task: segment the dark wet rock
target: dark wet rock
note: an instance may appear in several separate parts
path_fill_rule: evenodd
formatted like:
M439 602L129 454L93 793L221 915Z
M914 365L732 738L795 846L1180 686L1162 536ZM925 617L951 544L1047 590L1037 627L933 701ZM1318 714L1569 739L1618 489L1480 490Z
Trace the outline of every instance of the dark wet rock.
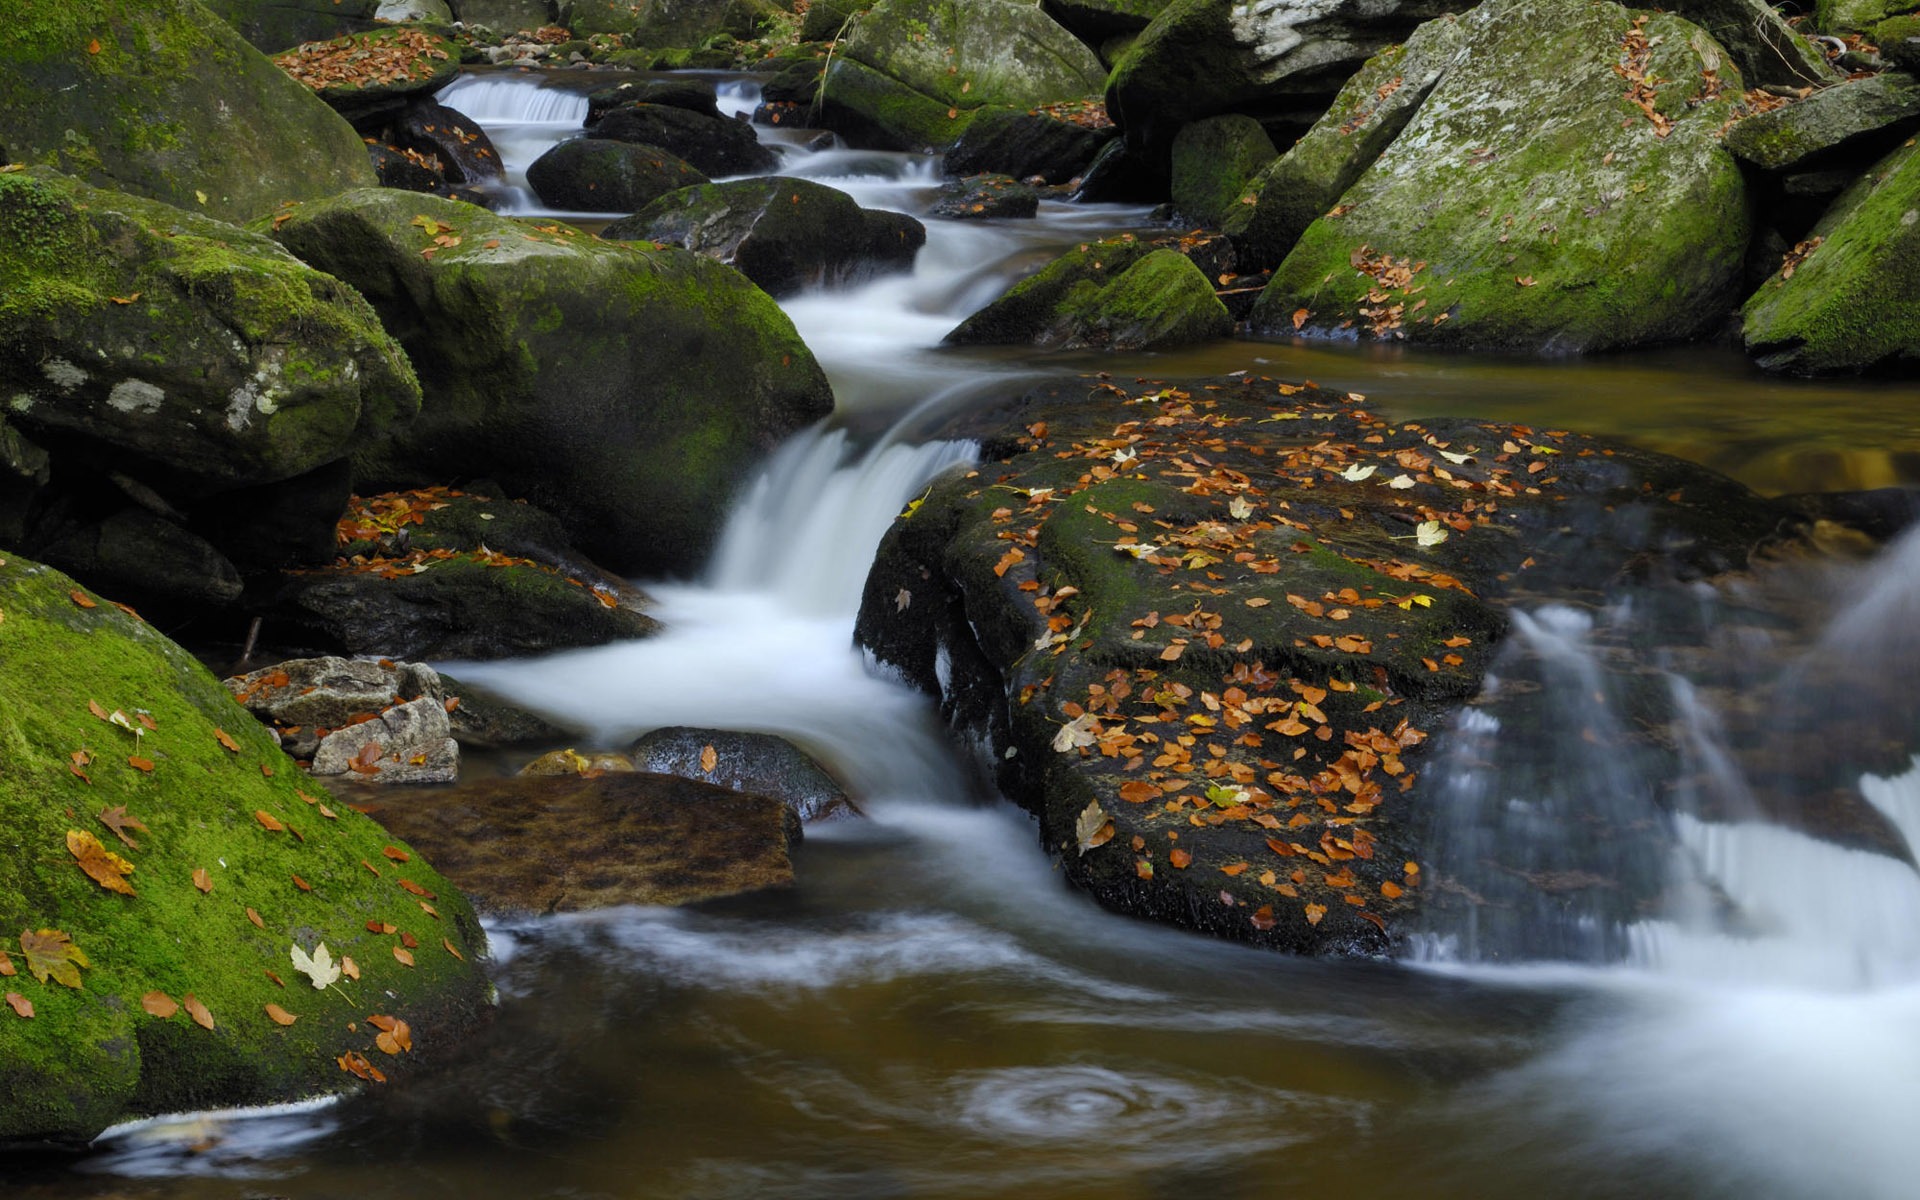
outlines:
M954 728L983 742L1005 792L1038 815L1043 844L1061 854L1067 877L1111 908L1305 953L1378 953L1418 926L1425 821L1426 742L1478 689L1506 626L1509 599L1592 594L1626 580L1688 578L1741 566L1790 522L1781 510L1721 476L1672 458L1486 422L1431 420L1395 427L1348 395L1238 376L1202 381L1048 385L950 432L983 439L981 465L945 476L886 536L864 590L856 641L939 702Z
M1250 181L1278 156L1272 141L1257 121L1236 113L1199 120L1178 132L1172 145L1171 198L1175 209L1186 221L1212 228L1220 228L1243 206L1242 198Z
M794 113L813 106L817 97L823 65L817 60L804 60L783 65L772 77L764 79L762 86L763 107L771 105L784 106L783 112ZM792 118L779 122L763 121L756 111L755 123L776 123L809 124L802 120Z
M1816 0L1813 9L1813 24L1822 34L1837 35L1866 32L1886 18L1911 7L1905 0Z
M519 778L473 782L445 791L407 795L403 801L374 803L369 811L398 835L409 839L484 909L499 912L574 912L623 905L676 905L792 885L790 849L800 836L800 824L783 802L667 775L613 773L594 778Z
M369 155L377 175L379 186L426 193L432 193L445 185L445 176L434 169L434 165L409 156L397 147L375 143L368 146Z
M1118 130L1110 125L1094 128L1055 117L1045 112L1006 108L980 110L945 157L945 172L959 176L998 174L1025 180L1037 177L1052 185L1064 184L1083 174L1104 145L1117 138Z
M589 131L610 111L633 104L653 104L679 108L715 119L723 119L717 104L717 90L711 81L699 79L630 80L592 93L588 96L589 108L586 124Z
M954 220L1033 217L1038 210L1039 194L1035 189L1010 176L1000 175L974 175L943 184L929 212L931 216Z
M777 165L780 156L759 142L748 123L717 116L707 116L668 104L634 104L613 109L604 114L592 128L596 138L658 147L678 156L708 176L742 175L770 170Z
M22 435L0 415L0 545L21 546L25 544L26 533L37 496L50 480L50 459L46 451Z
M782 439L830 410L831 396L823 374L788 319L764 293L730 268L677 248L600 241L553 222L523 223L434 198L371 190L300 209L275 232L276 240L361 290L400 338L427 388L422 414L402 435L363 449L355 469L373 487L407 487L483 476L552 513L587 554L620 573L685 571L702 561L724 521L726 504L753 464ZM425 258L419 251L436 245L417 222L423 217L460 242Z
M1920 126L1920 81L1901 73L1889 72L1828 87L1785 107L1743 118L1726 133L1725 147L1742 160L1768 171L1798 171L1845 156L1870 158L1885 151Z
M558 143L528 167L528 181L543 202L555 208L604 212L634 211L675 190L707 182L707 177L689 163L658 147L594 138L581 138Z
M667 193L625 220L613 223L601 235L608 240L643 240L680 246L731 265L771 295L781 298L812 287L853 283L877 274L910 269L915 254L925 241L925 228L911 217L862 209L846 193L806 180L774 176L707 184Z
M859 0L813 0L804 15L800 32L801 40L811 42L832 41L843 36L848 28L848 22L871 6Z
M383 0L264 0L204 0L205 6L222 18L258 49L274 54L298 44L377 29L376 13Z
M139 507L128 507L100 521L54 538L35 538L35 552L48 563L112 594L134 596L145 602L158 601L176 609L198 606L217 609L230 606L242 595L243 583L237 568L211 544L181 524Z
M1920 70L1920 14L1908 14L1883 21L1874 28L1872 38L1880 46L1882 56L1890 63L1909 72Z
M1748 299L1742 311L1742 335L1749 352L1762 367L1801 375L1883 370L1911 372L1920 358L1920 153L1909 143L1878 164L1841 196L1779 270Z
M351 494L351 465L343 458L290 479L237 489L190 503L186 509L190 527L210 541L244 573L322 565L335 555L335 525Z
M1739 72L1705 32L1673 16L1639 16L1615 5L1574 0L1489 0L1459 19L1463 50L1397 138L1322 217L1304 231L1253 310L1252 324L1261 331L1399 339L1486 349L1579 352L1688 339L1721 325L1738 296L1750 228L1748 191L1738 164L1718 140L1740 98ZM1646 110L1623 104L1621 71L1666 84L1641 84Z
M1043 7L1052 18L1091 46L1118 36L1137 33L1145 29L1151 21L1168 7L1171 0L1043 0Z
M555 23L559 15L554 0L459 0L458 17L468 25L479 25L503 35L521 31L531 31Z
M698 48L721 36L746 41L759 35L764 24L787 8L767 0L650 0L638 8L638 19L632 29L632 42L638 45L674 48Z
M1679 0L1668 9L1706 30L1731 56L1748 86L1817 87L1837 82L1842 76L1827 60L1821 49L1788 23L1781 12L1765 0Z
M203 667L169 639L58 573L9 551L0 565L0 695L6 695L7 752L0 758L0 821L18 845L35 847L45 865L8 871L9 904L20 917L7 935L17 973L4 982L35 1007L35 1019L0 1023L0 1146L79 1149L108 1125L151 1114L302 1100L356 1086L336 1060L347 1053L376 1057L395 1077L443 1062L489 1011L489 988L481 968L486 939L469 904L416 853L306 776ZM14 940L23 928L60 930L87 959L70 986L31 976ZM124 895L105 892L73 867L66 839L84 832L102 839L131 865ZM340 979L336 1010L291 970L290 947L310 953L321 943L360 964L360 979ZM414 1052L398 1059L376 1053L371 1030L325 1017L349 1004L405 1019L413 1029ZM142 998L155 990L182 1004L187 991L212 1014L210 1030L178 1013L164 1020L143 1011ZM143 823L124 846L91 814L119 806ZM392 957L400 938L367 930L369 919L419 935L412 968ZM262 1013L276 1003L304 1018L283 1030ZM87 715L89 698L128 721L129 730ZM83 741L96 751L91 763L71 758ZM409 860L391 867L381 853L389 845ZM190 885L196 871L206 871L210 894ZM382 863L383 874L368 873L361 861ZM301 989L282 988L269 971Z
M503 165L498 152L482 127L463 114L428 99L415 99L397 114L384 132L402 151L409 150L438 162L442 178L452 184L477 184L501 178Z
M949 344L1028 344L1056 348L1141 349L1179 345L1229 335L1233 323L1204 272L1179 251L1124 235L1069 251L972 316L946 336Z
M1108 142L1096 155L1083 174L1080 185L1073 197L1077 201L1092 203L1152 203L1165 199L1169 189L1169 175L1166 163L1133 148L1123 139L1115 139Z
M782 800L802 823L836 820L861 815L839 784L812 757L786 739L773 734L685 727L667 727L644 734L628 750L640 770L683 777ZM709 748L713 753L714 767L708 771L703 760Z
M449 715L450 733L463 748L473 750L496 749L562 741L571 735L567 731L536 714L507 701L480 686L442 674L442 686L447 698L456 702Z

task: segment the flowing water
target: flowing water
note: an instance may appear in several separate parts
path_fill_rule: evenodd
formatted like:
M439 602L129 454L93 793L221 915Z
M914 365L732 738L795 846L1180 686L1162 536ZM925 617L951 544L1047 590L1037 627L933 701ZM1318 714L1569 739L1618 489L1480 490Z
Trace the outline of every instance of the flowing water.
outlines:
M1396 416L1443 410L1618 434L1708 460L1772 490L1905 482L1918 476L1911 390L1770 382L1710 353L1552 364L1241 341L1176 355L1101 358L937 349L941 334L1055 249L1146 220L1142 210L1048 204L1035 222L932 222L914 272L785 305L835 384L838 412L779 451L745 493L703 578L651 584L668 632L647 641L459 670L609 746L666 723L777 731L807 747L854 792L871 819L814 828L797 852L794 890L682 911L624 910L495 925L499 1019L435 1076L336 1104L160 1121L115 1131L83 1162L18 1175L8 1195L523 1200L527 1198L974 1197L1911 1197L1920 1184L1920 881L1909 859L1817 841L1763 819L1775 781L1752 766L1777 724L1857 719L1910 740L1920 723L1899 690L1919 653L1920 535L1868 562L1783 564L1743 592L1699 589L1676 611L1634 595L1522 612L1483 697L1437 741L1433 877L1488 903L1439 905L1407 963L1300 961L1114 917L1063 886L1023 815L983 787L975 762L945 739L928 702L874 671L849 641L862 578L886 523L936 474L970 457L969 444L929 439L944 417L1048 374L1108 369L1128 375L1255 370L1369 392ZM578 128L584 83L489 75L460 82L444 98L493 128L516 189L532 156ZM783 170L839 186L867 205L922 212L937 178L932 159L824 148L785 133ZM1920 764L1850 762L1840 738L1823 744L1896 843L1920 844ZM1647 695L1670 731L1661 753L1635 751ZM1567 832L1594 823L1652 833L1627 845ZM1591 882L1631 879L1658 903L1628 903ZM744 110L751 92L729 82L728 105Z

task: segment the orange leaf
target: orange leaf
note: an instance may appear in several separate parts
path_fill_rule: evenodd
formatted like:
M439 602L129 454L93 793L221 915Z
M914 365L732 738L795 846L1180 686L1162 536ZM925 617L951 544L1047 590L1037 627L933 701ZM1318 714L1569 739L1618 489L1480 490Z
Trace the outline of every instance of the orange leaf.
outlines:
M230 752L238 753L240 749L238 742L223 729L216 728L216 741Z
M1124 801L1131 803L1140 803L1159 798L1161 794L1159 787L1144 780L1134 780L1126 783L1119 790L1119 797Z
M265 1014L277 1024L283 1026L291 1026L299 1019L297 1015L289 1012L277 1004L268 1002L264 1007Z
M215 1026L214 1018L205 1005L195 997L193 993L189 992L183 997L182 1004L185 1010L194 1023L208 1030L212 1030Z
M716 769L718 760L717 752L714 746L710 744L704 746L700 754L700 762L701 768L704 773L710 774Z
M1231 877L1237 876L1247 870L1249 865L1245 861L1240 861L1220 867L1220 872Z
M382 852L385 857L395 862L402 863L410 861L410 854L396 846L389 845L382 848Z
M1380 884L1379 890L1384 897L1391 899L1400 897L1403 893L1404 889L1392 881L1386 881Z
M146 826L137 819L129 816L124 805L103 809L98 815L100 820L129 848L138 849L140 845L125 831L130 828L146 832L150 832Z
M417 896L427 899L436 899L437 895L410 880L400 879L397 884L404 890Z
M413 956L406 948L399 946L393 946L392 953L396 960L406 966L411 967L415 965Z
M1192 860L1191 854L1183 849L1175 848L1170 852L1169 859L1172 866L1178 869L1183 869L1189 866Z
M380 934L390 935L396 932L396 926L375 920L368 920L365 925L368 931Z
M84 609L92 609L98 607L98 603L76 588L69 593L70 598L74 604Z
M262 810L256 810L254 816L257 822L269 832L285 832L285 826L276 818Z
M0 948L0 977L7 977L14 976L17 972L9 954L4 950Z
M7 992L4 997L5 1002L10 1005L20 1018L31 1019L34 1015L34 1007L27 999L17 992Z
M351 957L343 955L340 960L340 965L342 972L347 978L357 981L361 976L359 967Z
M312 886L301 877L296 874L291 874L292 881L298 888L304 892L312 892Z
M1276 922L1271 905L1263 905L1250 916L1250 923L1258 930L1265 931L1273 928Z
M102 49L102 45L98 39L91 39L87 46L87 50L90 55L98 55Z
M454 945L449 939L443 936L443 947L458 960L465 961L465 957Z
M124 878L133 872L134 866L126 859L104 847L93 834L82 831L69 830L66 836L66 844L81 870L104 889L128 896L136 895L135 890Z
M254 908L248 906L245 911L249 921L257 927L264 929L264 921Z
M192 885L204 894L210 893L213 888L213 882L209 872L204 868L196 868L192 876Z
M144 773L150 773L156 768L153 761L142 756L134 755L128 757L127 762L131 767Z
M1300 329L1311 316L1310 311L1304 307L1296 310L1292 315L1292 321L1293 327L1296 331Z
M1325 906L1316 904L1307 904L1304 909L1306 918L1310 925L1317 926L1327 911Z
M179 1012L180 1005L164 992L156 990L148 993L142 997L141 1004L144 1010L156 1018L167 1019Z

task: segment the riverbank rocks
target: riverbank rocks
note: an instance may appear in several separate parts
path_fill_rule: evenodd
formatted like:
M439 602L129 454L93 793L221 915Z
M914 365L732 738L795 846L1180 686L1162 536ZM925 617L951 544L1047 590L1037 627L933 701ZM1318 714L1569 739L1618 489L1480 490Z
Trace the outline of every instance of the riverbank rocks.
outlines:
M132 6L108 0L75 0L21 9L0 24L0 110L8 114L3 146L13 162L50 165L98 186L121 189L225 220L242 221L268 213L286 201L314 199L374 183L374 172L350 126L307 90L292 81L195 0L157 0Z
M555 23L559 14L552 0L459 0L459 19L470 25L477 25L501 34L509 34L520 31L530 31Z
M1828 63L1818 47L1787 22L1780 11L1764 0L1681 0L1668 10L1700 26L1729 53L1749 86L1818 87L1840 81L1841 73Z
M459 748L450 734L448 716L442 702L428 697L389 707L375 718L335 730L319 742L309 770L315 777L346 776L351 772L358 783L387 785L449 783L459 777Z
M363 482L403 486L485 476L557 517L587 555L621 573L686 571L700 563L724 520L726 504L753 464L784 438L832 409L825 377L788 319L763 292L729 268L684 250L600 242L562 224L513 221L470 206L428 197L370 190L294 210L273 235L307 262L337 274L360 290L401 337L426 390L421 415L406 431L365 449L357 461Z
M277 53L295 45L376 29L376 14L384 0L282 0L203 0L204 5L225 21L255 47L267 53Z
M441 89L459 73L460 61L457 47L447 40L417 28L390 28L318 42L304 43L275 57L273 63L353 123L384 110L397 110L412 98L426 98Z
M1204 273L1180 252L1124 235L1067 252L964 321L944 339L954 345L1030 344L1050 348L1148 349L1187 344L1231 334L1233 321Z
M1771 111L1744 117L1727 132L1724 145L1737 157L1763 170L1781 172L1815 168L1849 154L1884 152L1920 126L1920 80L1902 73L1888 72L1818 90L1806 98Z
M0 810L15 854L0 900L7 935L3 990L20 998L0 1026L0 1145L79 1147L111 1123L153 1114L288 1101L358 1088L363 1080L397 1077L444 1058L488 1008L484 936L466 900L403 843L308 779L212 676L167 638L56 572L0 551L0 689L9 699L0 719ZM378 1053L368 1012L393 1016L411 1027L411 1051ZM295 966L294 951L320 961L320 945L341 972L321 991Z
M288 660L224 680L226 688L258 719L275 730L285 751L297 758L310 758L322 740L335 730L376 716L398 705L423 698L445 705L445 688L439 675L427 664L324 656Z
M844 192L811 181L776 176L707 184L667 193L627 219L613 223L601 235L608 240L645 240L679 246L730 265L771 295L784 298L808 288L854 283L877 274L908 270L925 239L925 227L909 216L863 209Z
M766 0L648 0L636 6L638 19L631 28L631 44L652 47L677 48L698 48L721 35L748 42L760 34L763 24L785 11L785 6Z
M535 160L527 169L528 182L543 203L558 209L592 212L630 212L644 207L659 197L680 189L708 182L707 176L685 161L657 147L596 138L581 138L560 142Z
M1065 184L1084 173L1100 150L1118 135L1118 131L1104 116L1090 111L1080 120L1069 120L1044 110L992 108L979 110L944 158L943 169L950 175L1004 174L1024 181L1037 177L1051 185Z
M1920 353L1920 181L1920 153L1910 144L1880 163L1846 191L1775 274L1745 303L1742 335L1749 353L1765 368L1803 375L1888 369L1911 372Z
M947 147L964 132L974 110L987 106L1027 109L1099 94L1107 73L1090 49L1049 18L1039 5L1011 0L979 0L962 6L937 0L881 0L849 26L819 93L829 127L846 126L896 148Z
M593 125L594 138L657 147L683 159L708 176L742 175L770 170L780 161L777 153L760 143L748 123L704 114L672 104L642 103L624 105L605 112Z
M1033 217L1038 211L1039 193L1033 188L1007 175L977 175L949 181L941 186L929 211L929 216L955 220Z
M800 824L782 801L667 775L615 772L593 777L529 777L468 783L449 790L409 794L402 800L376 799L369 812L429 855L485 910L504 913L576 912L627 904L676 905L792 885L791 848L800 838Z
M1737 70L1704 31L1676 18L1569 0L1490 0L1459 19L1463 51L1390 147L1301 238L1276 271L1251 316L1257 330L1400 339L1491 349L1575 352L1687 339L1723 321L1740 284L1750 225L1746 191L1738 165L1717 140L1741 93Z
M773 797L785 803L799 821L810 824L861 815L839 784L817 762L787 739L772 734L675 726L654 730L640 737L628 751L640 770L689 778L743 792Z
M1068 879L1114 909L1303 953L1379 953L1413 930L1426 879L1426 743L1477 690L1505 627L1504 597L1589 594L1626 578L1684 577L1736 567L1781 528L1784 514L1733 482L1676 459L1493 423L1437 420L1394 426L1352 396L1246 376L1198 381L1067 381L1043 387L952 432L982 439L980 466L947 475L887 533L866 584L856 630L857 643L939 701L950 725L983 745L1005 793L1034 812Z
M1256 120L1237 113L1200 120L1178 132L1172 144L1171 197L1174 210L1189 222L1219 229L1236 212L1247 184L1279 155L1274 144Z

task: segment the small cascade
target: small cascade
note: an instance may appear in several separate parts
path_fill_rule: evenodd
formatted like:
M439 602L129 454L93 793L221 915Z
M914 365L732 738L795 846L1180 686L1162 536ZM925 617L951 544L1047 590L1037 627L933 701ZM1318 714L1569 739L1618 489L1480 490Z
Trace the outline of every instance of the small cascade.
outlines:
M722 115L732 119L750 117L761 102L761 86L758 80L750 78L721 80L716 83L717 106Z
M434 97L438 103L457 110L492 131L493 126L548 126L578 130L583 126L588 112L587 95L581 92L549 86L537 77L465 74L457 78Z

